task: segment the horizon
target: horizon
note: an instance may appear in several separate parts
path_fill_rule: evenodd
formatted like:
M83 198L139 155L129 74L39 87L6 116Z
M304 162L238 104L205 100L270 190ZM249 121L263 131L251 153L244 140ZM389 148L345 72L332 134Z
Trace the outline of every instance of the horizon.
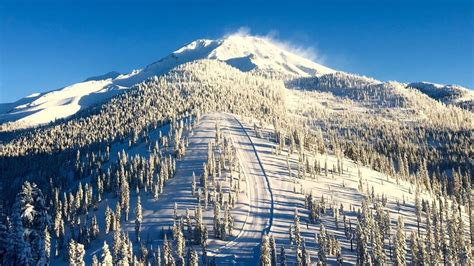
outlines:
M442 84L454 84L470 89L474 89L473 6L470 1L458 1L455 6L446 1L437 1L428 6L422 0L411 4L404 1L397 3L388 1L383 4L367 0L357 5L344 1L311 3L301 2L297 7L281 5L269 7L257 1L254 9L239 13L242 7L236 7L232 14L240 15L233 18L220 14L230 6L200 5L193 1L187 2L178 19L167 14L156 17L150 9L159 7L158 3L129 7L126 2L110 3L101 1L94 6L90 3L74 3L72 8L55 1L42 3L3 3L0 10L2 30L0 76L0 103L10 103L34 93L42 93L62 88L89 78L114 71L124 74L143 68L196 39L217 39L238 31L255 36L267 37L288 47L292 51L325 66L341 71L367 76L383 81L395 80L404 83L424 81ZM302 16L285 17L288 21L278 21L288 13L296 11ZM111 20L120 17L126 10L129 21ZM169 3L164 9L176 11L179 6ZM311 16L311 9L325 11L317 16ZM347 5L347 9L338 9L337 3ZM200 23L189 25L196 17L200 18ZM26 79L24 73L36 73ZM360 18L372 14L379 14L368 18ZM214 15L214 19L205 16Z

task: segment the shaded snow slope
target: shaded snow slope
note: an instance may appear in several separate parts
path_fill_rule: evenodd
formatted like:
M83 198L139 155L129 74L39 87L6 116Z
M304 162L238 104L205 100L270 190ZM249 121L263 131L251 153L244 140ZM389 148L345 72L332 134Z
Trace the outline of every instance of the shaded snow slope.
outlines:
M16 102L0 104L0 123L10 123L9 128L23 128L45 124L56 119L65 118L74 114L81 110L110 98L122 91L142 82L151 77L161 75L181 64L201 59L212 59L222 61L244 72L272 73L287 77L304 77L335 72L333 70L304 58L286 50L278 45L265 38L239 35L231 35L222 39L214 40L198 40L194 41L156 62L149 65L142 69L133 71L127 74L121 74L113 72L90 78L83 82L77 83L57 90L25 97Z

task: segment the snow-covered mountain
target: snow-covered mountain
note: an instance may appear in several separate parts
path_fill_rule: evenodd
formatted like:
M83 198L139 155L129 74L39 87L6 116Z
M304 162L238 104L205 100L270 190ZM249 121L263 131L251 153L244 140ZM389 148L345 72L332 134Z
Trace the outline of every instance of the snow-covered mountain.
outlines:
M35 129L0 133L0 265L52 264L56 265L116 265L255 265L261 262L266 265L361 265L442 264L471 265L472 233L474 229L473 208L469 197L473 180L471 152L474 119L472 112L439 102L444 94L429 94L400 82L384 82L362 76L331 70L301 58L264 39L246 36L232 36L219 40L198 40L145 68L128 74L111 72L56 91L31 95L15 103L1 105L3 117L15 114L34 122L67 116L96 103L103 102L63 121Z
M84 81L54 91L33 94L12 103L0 103L0 130L6 130L24 128L46 124L53 121L71 116L89 107L103 102L152 77L163 75L179 65L186 63L204 59L215 60L225 63L243 72L247 72L288 80L286 85L321 90L356 100L365 99L370 95L378 99L381 94L387 94L384 83L380 81L331 69L312 61L289 50L285 47L267 38L238 34L233 34L217 40L201 39L192 42L184 46L165 57L141 69L125 74L112 72L88 78ZM442 85L425 82L403 84L401 90L413 88L434 99L449 105L454 105L469 110L474 110L474 93L467 89L453 85ZM398 96L390 98L399 103ZM381 101L374 101L371 103L376 105ZM413 98L411 94L406 99Z
M259 73L289 77L305 77L336 72L331 69L311 61L287 50L266 38L235 34L216 40L210 40L202 39L194 41L156 62L149 65L142 69L133 71L127 74L121 74L113 72L87 79L83 82L78 83L56 90L44 93L31 95L12 103L0 104L0 123L10 122L10 128L24 128L48 123L57 119L65 118L74 114L81 110L104 101L133 86L151 77L164 74L173 68L181 64L201 59L212 59L222 61L244 72L253 71Z
M407 87L415 88L416 89L434 99L442 102L446 104L450 104L458 106L462 108L470 110L474 110L474 91L468 89L457 85L446 85L427 82L415 82L407 85Z

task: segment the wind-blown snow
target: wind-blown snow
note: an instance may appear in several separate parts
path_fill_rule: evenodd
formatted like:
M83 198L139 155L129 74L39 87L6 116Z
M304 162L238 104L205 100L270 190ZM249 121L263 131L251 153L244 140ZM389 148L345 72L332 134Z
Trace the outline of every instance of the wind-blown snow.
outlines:
M325 74L334 72L336 71L318 64L293 53L286 51L268 39L257 37L241 35L229 35L226 39L222 40L220 45L209 54L208 59L217 59L222 61L226 61L238 58L245 58L256 66L257 70L269 70L279 72L286 75L293 76L312 76L318 74ZM241 64L231 64L235 67L241 69Z
M120 74L116 72L111 72L100 76L92 77L83 82L77 83L57 90L39 94L35 94L21 99L16 102L0 104L0 123L11 123L10 128L23 128L45 124L55 120L68 117L83 109L102 102L129 88L154 76L162 75L178 65L201 59L212 59L223 61L244 72L251 71L262 73L277 73L282 76L299 77L305 77L336 72L331 69L313 62L289 51L268 39L261 37L256 37L239 34L234 34L221 39L213 40L198 40L194 41L156 62L149 65L142 69L133 71L127 74Z

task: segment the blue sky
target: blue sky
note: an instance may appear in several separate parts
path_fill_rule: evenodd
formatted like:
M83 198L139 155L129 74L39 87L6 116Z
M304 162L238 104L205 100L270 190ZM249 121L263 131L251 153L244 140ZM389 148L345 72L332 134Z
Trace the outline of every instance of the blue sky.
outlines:
M414 81L424 80L442 83L452 83L474 88L474 1L391 1L387 0L369 1L279 1L271 3L264 1L97 1L16 1L2 0L0 4L0 102L10 102L32 93L56 89L113 70L124 73L142 67L159 59L185 44L199 38L217 38L243 27L258 35L271 35L275 38L314 51L323 64L336 69L362 74L383 80Z

